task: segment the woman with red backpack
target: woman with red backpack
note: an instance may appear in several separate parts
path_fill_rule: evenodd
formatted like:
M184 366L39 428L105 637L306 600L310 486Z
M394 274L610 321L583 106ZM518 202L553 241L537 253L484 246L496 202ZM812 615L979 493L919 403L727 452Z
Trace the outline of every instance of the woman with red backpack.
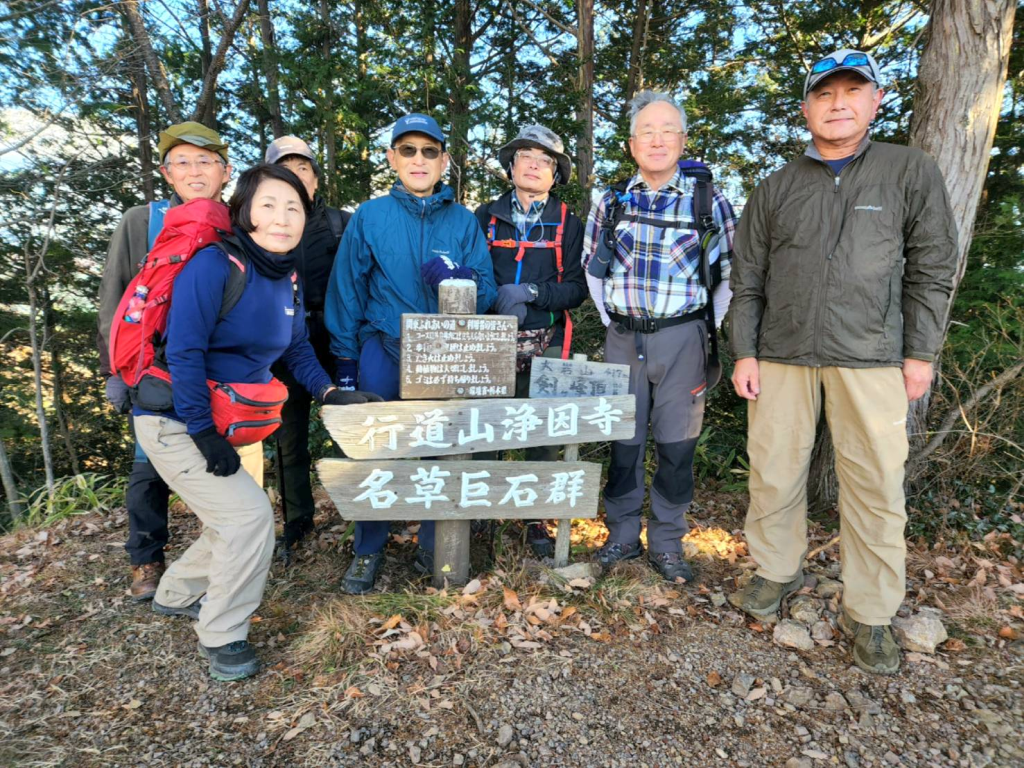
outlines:
M200 537L162 576L152 607L163 615L186 615L196 620L200 654L209 660L210 676L223 681L247 678L259 670L255 654L247 639L250 617L260 604L274 549L274 516L268 497L248 472L239 472L241 461L235 446L260 440L276 428L287 390L270 374L270 366L279 359L318 401L335 406L381 399L374 394L338 390L318 362L307 336L301 290L295 274L296 253L311 204L304 186L295 174L283 166L259 165L242 174L229 204L232 231L223 233L221 241L197 251L176 276L166 330L164 353L173 403L164 410L145 409L137 400L134 412L138 440L162 477L204 524ZM226 294L232 298L230 308L225 307Z

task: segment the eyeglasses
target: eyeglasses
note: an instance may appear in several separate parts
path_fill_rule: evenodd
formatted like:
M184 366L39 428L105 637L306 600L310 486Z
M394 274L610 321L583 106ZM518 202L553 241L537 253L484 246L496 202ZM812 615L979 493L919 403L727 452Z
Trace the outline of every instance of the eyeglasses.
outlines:
M840 63L832 56L827 57L815 63L810 70L811 74L818 74L832 70L840 66L859 66L868 67L874 74L874 68L867 54L859 52L849 53Z
M666 141L673 140L682 136L686 132L676 129L651 130L647 129L636 133L633 137L641 144L648 144L652 142L656 136L663 136Z
M186 172L195 167L202 172L206 172L217 166L225 166L224 162L203 157L194 160L178 159L166 163L166 166L181 172Z
M410 144L402 144L397 147L398 153L404 158L414 158L419 152L427 160L435 160L441 155L442 151L440 148L433 146L418 146Z
M555 169L558 160L546 154L536 154L520 150L515 153L514 157L517 162L521 161L524 163L535 165L540 168Z

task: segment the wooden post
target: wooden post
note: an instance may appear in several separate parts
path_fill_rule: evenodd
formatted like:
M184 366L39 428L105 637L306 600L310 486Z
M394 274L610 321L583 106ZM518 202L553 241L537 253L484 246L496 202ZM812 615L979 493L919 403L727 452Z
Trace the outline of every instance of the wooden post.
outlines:
M461 586L469 581L471 525L470 520L440 520L435 523L435 537L433 587L443 588L446 581L452 585ZM473 280L445 280L439 286L439 314L475 314L477 287ZM461 454L451 458L472 461L472 454Z
M555 545L554 564L556 568L565 567L568 563L570 550L572 519L565 519L558 522ZM564 462L577 461L579 457L579 444L566 444L564 450ZM572 356L574 360L583 361L587 360L587 354L577 353Z

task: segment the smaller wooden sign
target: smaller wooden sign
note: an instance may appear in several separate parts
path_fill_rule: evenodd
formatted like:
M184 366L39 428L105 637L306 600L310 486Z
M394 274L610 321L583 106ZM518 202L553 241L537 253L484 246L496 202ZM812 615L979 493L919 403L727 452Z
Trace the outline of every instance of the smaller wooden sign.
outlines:
M517 321L515 317L491 315L403 314L401 321L400 398L406 399L478 398L513 397L515 393L515 374Z
M626 365L591 362L583 360L561 360L550 358L538 357L531 362L530 398L558 397L562 398L569 397L619 396L629 394L630 367Z
M322 459L317 466L319 477L342 518L346 520L411 520L550 519L595 518L597 511L601 464L585 462L529 462L438 460L360 462L340 459Z
M437 456L571 443L631 439L635 433L635 396L624 395L619 397L524 399L389 402L344 406L324 406L322 413L325 426L347 457L360 460L417 456Z

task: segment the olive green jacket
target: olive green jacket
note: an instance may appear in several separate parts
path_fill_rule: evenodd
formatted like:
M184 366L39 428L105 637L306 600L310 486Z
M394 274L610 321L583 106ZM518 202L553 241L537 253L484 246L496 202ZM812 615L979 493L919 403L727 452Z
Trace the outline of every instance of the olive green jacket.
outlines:
M811 366L873 367L901 365L904 358L934 361L944 336L945 315L954 282L957 260L957 235L946 188L934 159L917 149L865 140L837 177L811 143L807 151L760 183L746 205L736 232L732 270L731 343L735 359L751 357L782 363Z

